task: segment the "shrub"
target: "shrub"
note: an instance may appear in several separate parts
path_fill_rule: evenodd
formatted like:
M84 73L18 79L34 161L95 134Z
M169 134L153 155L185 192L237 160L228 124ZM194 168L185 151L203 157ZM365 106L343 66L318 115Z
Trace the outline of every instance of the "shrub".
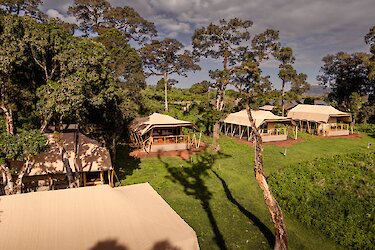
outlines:
M287 168L283 171L270 176L269 181L282 208L296 216L298 220L321 231L340 244L344 246L356 249L369 249L373 248L375 236L375 168L374 164L375 158L375 153L369 154L352 154L344 156L336 156L329 158L320 159L310 162L305 162L298 165Z

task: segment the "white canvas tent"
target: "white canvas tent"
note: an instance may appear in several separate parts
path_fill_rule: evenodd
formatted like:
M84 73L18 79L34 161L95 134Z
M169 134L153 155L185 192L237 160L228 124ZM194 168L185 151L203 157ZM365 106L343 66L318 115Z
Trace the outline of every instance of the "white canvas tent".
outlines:
M81 186L92 185L108 183L113 185L113 170L110 155L107 149L97 141L88 137L81 133L77 132L70 132L68 133L61 133L57 134L51 133L46 134L48 147L46 151L41 153L32 159L30 171L27 172L23 178L23 182L26 188L25 190L34 191L38 190L42 186L49 186L49 188L57 188L65 186L66 170L63 163L59 146L56 140L62 140L67 155L68 161L72 171L80 175L81 179ZM12 162L13 167L19 168L25 163L21 162ZM63 136L58 139L57 136Z
M305 130L310 133L313 134L328 136L345 135L349 135L350 125L351 121L352 123L352 118L350 113L343 112L338 110L331 106L299 104L288 112L288 117L295 121L297 125L301 130Z
M39 192L7 196L2 197L0 203L1 218L0 227L0 240L2 249L13 250L25 249L32 250L45 250L56 249L63 250L116 249L137 250L168 249L195 250L199 249L197 238L194 231L156 192L148 183L115 188L111 188L107 185L43 192Z
M254 120L256 126L259 130L262 136L263 142L272 141L287 140L287 131L285 126L277 127L277 125L290 123L291 119L289 118L275 115L269 111L259 110L251 110L251 113ZM242 110L228 115L222 122L221 129L225 134L230 134L233 136L238 135L241 140L243 136L250 140L251 138L251 127L246 110Z
M168 115L154 113L147 117L142 117L134 119L130 126L129 125L130 138L132 142L137 148L150 152L177 150L188 149L192 146L199 147L200 142L199 142L194 133L191 137L190 133L184 134L181 128L195 129L195 126L190 122L176 119Z

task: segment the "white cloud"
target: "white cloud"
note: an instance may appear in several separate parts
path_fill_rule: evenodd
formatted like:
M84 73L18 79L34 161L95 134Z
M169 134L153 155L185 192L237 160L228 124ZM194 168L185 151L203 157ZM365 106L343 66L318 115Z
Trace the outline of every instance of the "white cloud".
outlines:
M58 18L66 22L71 23L77 23L77 21L75 17L69 16L65 16L58 11L54 9L48 9L46 12L47 16L51 18Z

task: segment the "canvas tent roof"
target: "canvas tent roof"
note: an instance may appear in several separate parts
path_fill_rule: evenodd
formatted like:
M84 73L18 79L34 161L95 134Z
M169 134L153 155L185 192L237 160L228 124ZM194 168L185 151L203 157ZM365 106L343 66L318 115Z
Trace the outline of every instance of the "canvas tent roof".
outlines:
M75 154L74 150L75 140L75 133L62 133L62 138L67 154L70 166L74 172L91 172L112 169L111 159L108 150L104 147L101 146L99 142L80 133L77 133L78 139L78 158L77 163L78 169L74 169ZM40 154L35 157L32 162L32 169L24 176L30 176L51 174L66 173L63 162L62 163L60 150L55 138L54 134L50 133L51 134L45 134L47 138L48 147L47 151ZM14 164L24 164L15 162Z
M299 105L295 107L288 112L288 117L294 120L301 120L327 123L330 117L346 117L350 123L351 119L351 114L349 113L343 112L338 110L331 106L315 105L299 104Z
M147 117L142 117L134 119L132 123L130 125L130 129L134 132L139 133L137 134L143 135L146 133L151 129L155 127L192 127L194 126L191 122L179 120L167 115L157 113L153 113L153 114Z
M263 123L272 122L285 122L290 121L290 119L285 117L275 115L269 111L259 110L255 111L251 109L251 113L253 118L255 122L256 127L260 127ZM222 121L226 123L241 125L244 126L251 126L248 117L246 109L238 112L230 114Z
M259 106L259 110L272 111L275 107L276 106L270 105L265 105L260 107Z
M0 207L1 215L0 240L2 249L13 250L23 249L34 250L45 250L54 249L65 250L111 249L137 250L148 249L199 249L196 235L194 231L163 199L148 183L126 186L125 187L111 188L106 185L51 191L5 196L1 198Z

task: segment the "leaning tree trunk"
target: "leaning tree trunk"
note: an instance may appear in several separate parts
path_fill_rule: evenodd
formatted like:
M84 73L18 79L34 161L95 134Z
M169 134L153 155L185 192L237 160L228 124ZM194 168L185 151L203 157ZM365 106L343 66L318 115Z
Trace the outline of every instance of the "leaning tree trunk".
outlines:
M14 133L14 127L13 114L12 110L8 108L3 105L1 107L2 111L3 110L5 117L7 133L13 135Z
M165 111L168 112L168 74L166 73L164 73L164 83L165 99Z
M66 171L67 176L70 188L75 188L76 186L74 175L70 165L69 160L67 156L67 153L64 147L62 145L61 148L61 155L63 164Z
M262 140L261 136L256 127L250 111L249 107L246 107L247 112L248 116L255 139L255 161L254 166L255 178L263 192L264 198L266 204L273 221L274 225L275 233L275 243L274 250L283 250L288 249L287 238L287 234L286 227L283 216L282 211L272 193L269 187L264 173L263 166L263 147Z
M213 128L213 148L215 151L219 151L220 149L219 143L218 143L220 131L220 121L216 121ZM224 108L224 91L220 88L218 88L217 91L216 99L215 104L215 109L218 111L222 111Z
M8 195L14 194L14 184L11 173L8 167L4 166L5 165L0 164L0 167L3 173L4 173L3 176L5 175L6 181L6 186L4 188L5 194ZM4 180L3 181L4 183Z
M284 118L285 108L284 104L285 92L285 80L282 80L282 115Z
M14 191L18 194L22 193L22 190L23 178L26 173L29 169L30 165L30 161L31 160L27 159L24 166L21 170L17 178L16 183L16 191Z

